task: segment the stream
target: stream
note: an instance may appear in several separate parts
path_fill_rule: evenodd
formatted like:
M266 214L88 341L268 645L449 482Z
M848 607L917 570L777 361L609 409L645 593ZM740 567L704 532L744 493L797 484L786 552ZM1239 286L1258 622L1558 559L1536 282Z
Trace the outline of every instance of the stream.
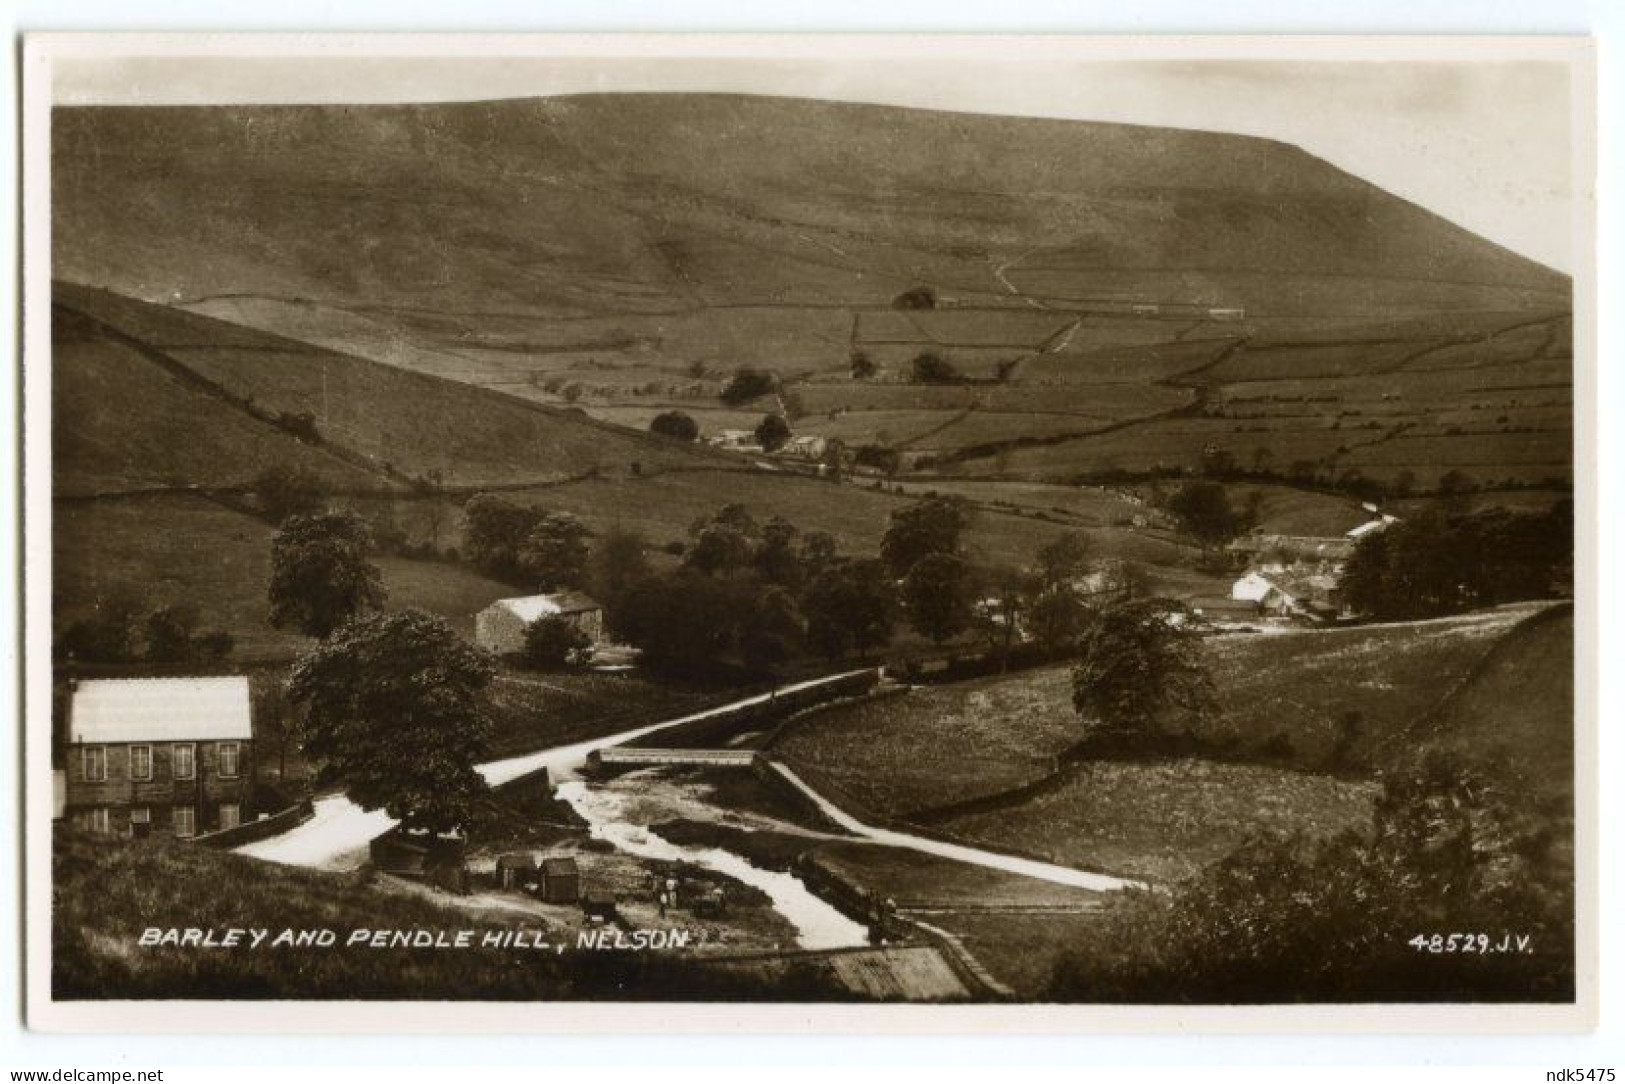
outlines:
M796 929L798 946L805 949L853 947L868 944L868 930L811 892L801 880L788 873L762 869L741 856L721 848L675 845L627 818L630 795L582 780L580 770L593 752L672 727L768 700L778 695L849 676L841 675L810 681L694 714L615 734L481 765L478 769L489 785L497 786L546 768L561 798L588 824L589 834L630 855L654 860L683 861L732 877L767 894L776 910ZM239 854L289 865L338 871L355 870L367 861L369 843L396 824L382 809L366 811L341 794L315 800L313 818L285 833L237 848ZM774 768L791 784L811 797L836 823L861 838L1037 879L1107 892L1135 885L1131 881L864 825L828 801L787 768L775 762Z

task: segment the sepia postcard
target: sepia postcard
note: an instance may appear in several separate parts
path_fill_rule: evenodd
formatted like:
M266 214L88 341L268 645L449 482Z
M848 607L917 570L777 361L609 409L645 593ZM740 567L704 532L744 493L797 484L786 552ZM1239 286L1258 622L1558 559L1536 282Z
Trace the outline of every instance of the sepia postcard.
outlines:
M24 43L27 992L32 1027L76 1031L1576 1031L1596 1019L1594 52L1583 38L1277 38L37 35Z

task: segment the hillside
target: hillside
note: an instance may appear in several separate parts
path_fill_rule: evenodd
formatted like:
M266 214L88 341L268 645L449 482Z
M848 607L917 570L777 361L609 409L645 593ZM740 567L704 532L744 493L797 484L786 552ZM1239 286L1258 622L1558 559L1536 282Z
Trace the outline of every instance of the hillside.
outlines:
M723 411L715 395L734 366L768 366L791 384L798 431L894 446L930 469L1050 480L1106 470L1189 465L1209 446L1251 463L1262 447L1276 466L1431 482L1452 468L1484 481L1566 479L1569 471L1569 281L1283 143L1228 134L772 98L624 94L422 106L57 109L53 123L54 263L62 277L266 329L289 338L558 405L568 403L632 429L671 406L693 412L706 432L746 426L774 401ZM944 356L969 383L933 387L908 383L910 361L925 350ZM936 291L935 310L894 311L892 298L917 284ZM855 352L878 366L874 379L849 377Z
M727 462L703 450L616 429L568 412L341 354L233 324L61 282L53 290L53 361L57 488L59 493L164 485L243 485L270 462L309 466L335 487L402 491L408 481L438 473L447 486L542 484L600 469L626 473L636 461L650 468ZM278 422L309 414L313 432Z

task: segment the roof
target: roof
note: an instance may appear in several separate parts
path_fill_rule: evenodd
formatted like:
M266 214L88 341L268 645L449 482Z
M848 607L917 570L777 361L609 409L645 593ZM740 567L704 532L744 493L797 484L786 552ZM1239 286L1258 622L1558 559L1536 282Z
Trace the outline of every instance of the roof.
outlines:
M498 857L496 865L499 870L508 869L532 870L538 867L531 855L519 854L505 854Z
M110 743L188 740L252 740L249 682L245 676L143 679L102 679L81 681L73 691L69 712L69 741L76 743Z
M553 593L500 599L491 604L493 608L501 607L528 624L543 617L584 612L601 609L600 604L585 594L573 591L562 591Z
M568 857L547 857L540 863L540 867L545 874L552 876L572 876L578 874L578 867L574 858Z

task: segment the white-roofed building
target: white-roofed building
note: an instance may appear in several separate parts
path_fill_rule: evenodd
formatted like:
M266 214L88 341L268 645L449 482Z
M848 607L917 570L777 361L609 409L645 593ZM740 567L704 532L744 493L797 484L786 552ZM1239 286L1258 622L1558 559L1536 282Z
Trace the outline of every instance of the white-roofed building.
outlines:
M581 630L597 645L603 638L603 616L600 604L583 593L571 590L550 593L500 599L476 615L476 643L498 655L516 654L523 650L526 626L548 617L562 617Z
M254 740L249 682L245 676L82 680L70 689L65 730L63 816L96 832L139 836L155 832L187 837L236 826L251 816Z

